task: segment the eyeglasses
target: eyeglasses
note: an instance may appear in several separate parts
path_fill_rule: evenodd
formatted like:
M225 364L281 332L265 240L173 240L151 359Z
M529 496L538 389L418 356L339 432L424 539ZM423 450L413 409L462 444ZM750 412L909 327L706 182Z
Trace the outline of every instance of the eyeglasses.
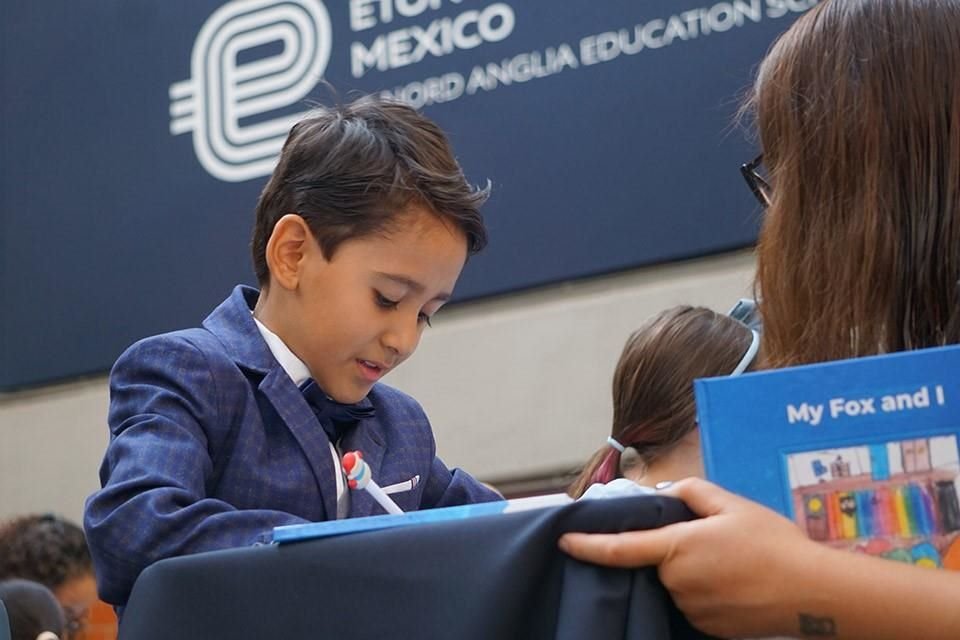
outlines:
M89 611L68 605L62 606L65 616L64 638L69 639L74 639L85 630Z
M764 208L770 207L771 197L772 190L768 181L760 172L763 161L763 155L759 154L755 159L748 163L741 166L740 171L752 193Z

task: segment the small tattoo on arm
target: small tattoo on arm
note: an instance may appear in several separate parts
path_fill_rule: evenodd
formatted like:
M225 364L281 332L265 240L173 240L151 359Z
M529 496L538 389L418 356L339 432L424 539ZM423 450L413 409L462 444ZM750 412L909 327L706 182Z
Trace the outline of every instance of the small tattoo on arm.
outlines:
M828 617L817 617L809 614L799 613L799 628L802 635L806 637L837 637L836 625L833 619Z

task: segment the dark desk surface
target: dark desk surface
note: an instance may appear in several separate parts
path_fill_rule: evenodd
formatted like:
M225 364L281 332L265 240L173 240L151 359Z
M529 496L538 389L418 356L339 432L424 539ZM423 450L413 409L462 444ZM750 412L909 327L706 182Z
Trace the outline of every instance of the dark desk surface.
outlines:
M292 543L206 553L160 561L141 574L122 617L121 640L324 638L347 640L372 638L463 639L675 639L701 640L706 637L693 630L673 605L651 568L634 571L608 569L580 563L559 552L555 541L566 531L609 532L649 528L691 518L683 503L656 495L612 500L585 501L566 506Z

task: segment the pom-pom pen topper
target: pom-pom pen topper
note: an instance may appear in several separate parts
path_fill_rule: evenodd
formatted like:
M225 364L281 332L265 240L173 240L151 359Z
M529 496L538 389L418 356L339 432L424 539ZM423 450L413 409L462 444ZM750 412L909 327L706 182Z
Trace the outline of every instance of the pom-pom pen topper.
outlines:
M353 451L342 455L342 466L347 477L349 489L364 489L390 514L398 515L404 513L378 485L372 478L372 473L369 466L362 458L361 452Z

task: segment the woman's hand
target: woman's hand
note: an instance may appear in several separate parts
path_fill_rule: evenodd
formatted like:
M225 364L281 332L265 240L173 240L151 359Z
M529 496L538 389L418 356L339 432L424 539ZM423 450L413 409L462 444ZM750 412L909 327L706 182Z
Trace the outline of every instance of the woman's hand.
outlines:
M792 596L808 586L804 576L810 573L830 550L809 540L792 522L764 507L730 493L704 480L687 478L660 492L683 500L701 519L650 530L611 534L566 534L560 540L561 549L578 559L604 565L622 567L658 566L659 576L678 606L695 626L714 636L743 636L796 634L803 624L828 628L832 621L799 610L800 601Z

